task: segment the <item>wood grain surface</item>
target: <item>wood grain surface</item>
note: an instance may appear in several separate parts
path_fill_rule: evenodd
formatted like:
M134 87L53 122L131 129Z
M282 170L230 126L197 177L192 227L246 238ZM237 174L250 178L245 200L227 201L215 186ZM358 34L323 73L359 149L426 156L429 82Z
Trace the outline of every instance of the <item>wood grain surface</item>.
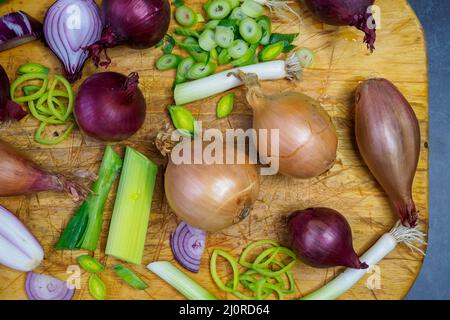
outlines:
M224 248L237 256L250 241L261 239L273 239L286 243L286 217L292 210L315 206L327 206L338 210L346 216L353 230L355 248L360 255L394 225L397 219L390 207L386 196L364 164L357 150L354 137L353 94L359 81L372 77L385 77L396 84L412 105L420 122L421 134L421 150L419 166L414 182L414 199L419 210L422 230L426 230L428 225L428 88L426 46L422 27L406 0L377 0L376 4L381 8L381 28L377 33L376 51L370 55L362 41L363 35L354 28L327 26L315 21L302 5L293 5L303 18L300 25L275 18L275 32L301 32L295 44L313 49L315 53L314 66L304 72L304 80L300 83L293 83L283 80L262 84L267 90L303 92L319 100L332 118L339 135L338 162L330 172L318 178L301 181L279 176L263 177L260 195L253 211L245 221L222 232L209 234L200 273L190 276L219 297L224 299L233 298L218 291L209 276L209 258L213 248ZM174 71L160 72L154 69L155 59L161 55L161 49L133 50L123 46L108 50L113 62L109 69L126 74L137 71L141 77L140 86L145 95L148 109L145 123L141 130L129 140L114 145L114 149L122 153L125 145L132 146L160 164L165 163L153 144L156 133L170 120L165 108L172 103L171 87L174 77ZM0 198L0 204L16 214L30 229L44 247L46 258L37 271L66 279L68 266L76 264L75 258L85 252L54 251L54 246L65 226L77 207L76 203L63 194L41 193L31 196ZM78 130L65 142L55 147L45 147L34 142L33 138L37 123L31 116L22 121L0 129L0 138L23 150L39 163L53 171L70 172L77 170L89 170L96 173L99 167L104 147L103 143L83 136ZM423 257L403 246L399 246L384 259L376 270L381 280L381 288L368 290L367 283L375 273L366 276L341 299L402 299L412 285L422 265ZM143 292L131 289L116 277L110 267L118 262L104 253L114 198L113 193L107 202L101 239L95 256L109 267L100 276L107 283L108 299L182 299L184 298L143 266L130 266L151 286ZM163 170L161 166L156 187L144 255L143 264L158 260L174 261L168 239L178 221L165 200L162 182ZM235 111L228 119L216 120L214 108L219 97L214 97L187 106L205 127L228 128L250 128L252 113L245 101L243 88L235 89L237 96ZM38 62L51 67L53 72L61 73L60 64L51 52L38 41L0 53L0 62L12 79L18 66L27 62ZM342 268L316 269L298 262L294 269L298 293L293 297L299 297L320 287L340 272ZM25 274L0 266L0 299L26 299L24 288ZM0 15L20 9L42 21L46 10L53 0L27 1L12 0L0 7ZM75 293L75 299L91 299L87 289L88 274L82 272L82 288ZM89 60L84 69L84 78L98 71ZM200 2L187 0L188 4L200 11Z

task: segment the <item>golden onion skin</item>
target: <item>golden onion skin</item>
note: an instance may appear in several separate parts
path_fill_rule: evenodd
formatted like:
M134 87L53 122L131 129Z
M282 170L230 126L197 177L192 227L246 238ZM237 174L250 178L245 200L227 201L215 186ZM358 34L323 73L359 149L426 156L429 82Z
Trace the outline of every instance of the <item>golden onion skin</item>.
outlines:
M170 159L165 174L165 191L168 204L180 219L193 226L206 231L214 232L222 230L239 222L247 217L258 195L260 185L258 172L256 166L251 164L182 164L176 165Z
M356 138L359 150L365 162L390 199L403 224L411 227L416 225L418 216L412 196L412 186L419 159L420 147L420 131L418 121L413 109L399 90L389 81L385 79L370 79L360 84L356 91L355 124Z
M335 163L338 142L336 130L329 116L321 107L317 101L303 94L294 92L266 95L261 98L249 97L254 113L253 125L254 129L280 129L279 169L280 173L291 177L304 179L316 177L329 170ZM270 143L258 145L259 156L267 155L271 156Z

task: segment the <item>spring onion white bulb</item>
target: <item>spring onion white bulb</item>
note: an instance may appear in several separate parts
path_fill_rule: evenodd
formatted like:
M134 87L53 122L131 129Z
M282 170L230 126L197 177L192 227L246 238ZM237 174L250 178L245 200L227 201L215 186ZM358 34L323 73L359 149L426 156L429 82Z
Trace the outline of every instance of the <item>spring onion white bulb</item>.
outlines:
M423 244L427 244L424 240L425 234L419 231L417 227L413 228L404 227L399 221L394 228L389 232L383 235L360 259L361 261L367 263L369 267L375 265L396 248L398 244L403 243L412 250L415 250L424 255L426 254L420 249L416 247L416 243ZM306 296L301 298L301 300L334 300L346 292L362 278L369 269L355 269L347 268L346 270L323 287L312 293Z
M283 18L288 19L287 13L294 15L300 22L300 16L295 10L290 7L290 4L294 3L294 1L272 0L253 0L256 2L269 8L270 11L275 13L275 15Z

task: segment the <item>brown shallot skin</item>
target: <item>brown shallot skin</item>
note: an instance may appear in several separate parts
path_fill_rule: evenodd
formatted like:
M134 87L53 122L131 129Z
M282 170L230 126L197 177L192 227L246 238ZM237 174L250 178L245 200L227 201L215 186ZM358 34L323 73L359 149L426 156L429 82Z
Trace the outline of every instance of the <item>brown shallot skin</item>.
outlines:
M388 195L393 206L400 217L403 225L409 227L413 227L417 225L418 214L412 196L412 186L419 159L420 147L420 132L418 120L411 106L399 90L389 81L385 79L370 79L360 84L356 91L355 126L357 144L364 160L372 173Z
M51 173L42 168L28 158L20 152L4 141L0 140L0 197L14 196L31 194L43 191L67 192L76 200L85 197L86 191L83 187L61 175Z

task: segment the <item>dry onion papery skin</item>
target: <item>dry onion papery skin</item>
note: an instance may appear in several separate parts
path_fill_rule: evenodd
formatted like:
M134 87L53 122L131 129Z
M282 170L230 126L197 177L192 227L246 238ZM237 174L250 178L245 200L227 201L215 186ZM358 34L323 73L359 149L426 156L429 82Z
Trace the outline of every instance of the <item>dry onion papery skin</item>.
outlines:
M279 129L279 173L296 178L306 179L316 177L329 170L335 163L338 142L336 130L329 116L315 99L301 93L291 92L268 94L264 93L258 82L256 74L240 74L247 88L247 100L254 111L253 128L257 130L266 129ZM271 142L269 138L268 143L257 144L260 157L271 157L272 151L270 150ZM270 130L267 135L270 137Z
M413 109L401 92L389 81L385 79L371 79L361 83L356 92L355 124L356 138L360 152L365 162L390 199L404 226L414 227L417 223L418 214L412 196L412 186L419 159L420 147L420 130L418 121Z
M256 166L250 163L246 155L246 164L174 164L169 155L169 160L165 174L165 193L169 205L179 218L189 224L204 231L215 232L222 230L239 222L248 216L258 196L260 185L259 176Z

